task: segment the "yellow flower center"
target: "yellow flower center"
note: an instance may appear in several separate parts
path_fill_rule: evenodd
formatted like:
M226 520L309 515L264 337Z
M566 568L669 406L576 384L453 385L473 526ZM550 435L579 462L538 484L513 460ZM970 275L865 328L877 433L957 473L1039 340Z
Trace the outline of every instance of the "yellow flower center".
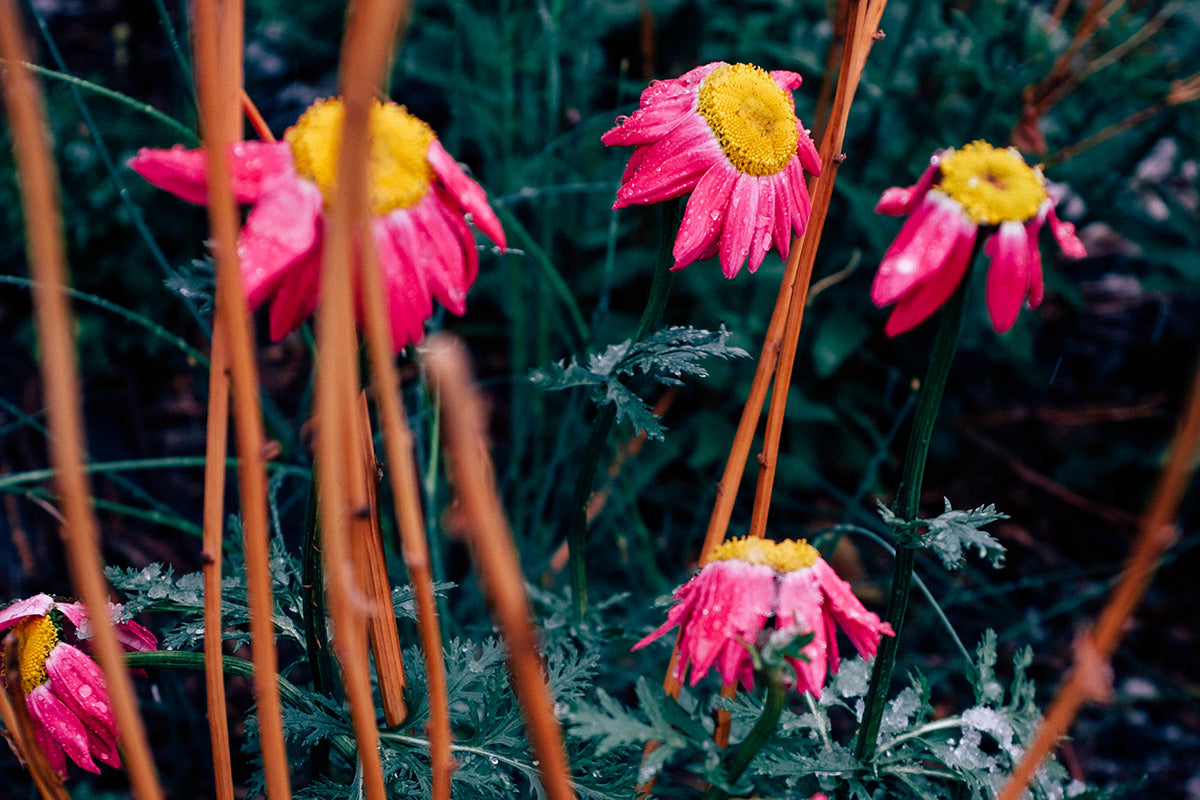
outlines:
M22 681L23 692L27 695L47 680L46 660L59 641L57 628L48 616L26 617L12 629L17 641L17 660Z
M414 207L428 192L434 175L427 159L428 147L437 137L428 125L397 104L377 102L370 113L371 154L368 169L371 213L378 217L396 209ZM286 141L290 144L297 172L316 183L322 192L326 207L332 204L336 184L338 156L345 105L338 97L316 101L285 134Z
M941 163L941 190L960 203L971 220L978 224L996 225L1006 221L1024 222L1034 216L1047 195L1041 172L1028 166L1016 150L1010 148L998 149L981 140L977 140L946 156Z
M794 106L790 94L778 86L767 71L750 64L739 63L719 67L707 76L699 91L698 109L717 138L729 161L742 173L757 176L771 175L780 172L797 152L798 136Z
M775 572L782 573L800 570L812 566L819 557L819 552L804 540L797 541L789 539L777 542L772 540L753 537L742 537L725 541L714 550L710 558L710 562L725 560L739 560L752 564L761 564L771 567Z

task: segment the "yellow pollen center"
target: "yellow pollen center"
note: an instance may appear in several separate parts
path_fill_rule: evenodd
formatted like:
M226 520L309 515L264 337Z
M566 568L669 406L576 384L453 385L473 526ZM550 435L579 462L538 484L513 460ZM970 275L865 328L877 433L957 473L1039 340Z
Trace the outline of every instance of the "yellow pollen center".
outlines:
M996 225L1006 221L1024 222L1034 216L1047 195L1041 172L1028 166L1018 152L1010 148L998 149L981 140L977 140L945 157L940 164L941 178L940 189L962 205L969 218L977 224Z
M394 210L415 206L428 192L434 175L426 157L429 147L436 137L428 125L397 104L376 102L370 113L371 150L368 171L371 213L378 217ZM335 192L338 156L345 106L338 97L316 101L285 134L285 140L290 144L297 172L316 183L322 192L326 208L331 205Z
M776 541L754 537L742 537L724 542L715 549L710 557L710 563L723 560L738 560L752 564L761 564L771 567L777 574L800 570L812 566L819 557L819 552L804 540L790 540Z
M48 616L26 617L12 629L16 638L17 660L22 682L23 692L27 695L48 680L45 664L49 655L59 642L57 628Z
M731 164L742 173L757 176L772 175L780 172L797 152L798 136L794 105L790 94L778 86L767 71L750 64L739 63L719 67L707 76L699 91L698 109L715 135Z

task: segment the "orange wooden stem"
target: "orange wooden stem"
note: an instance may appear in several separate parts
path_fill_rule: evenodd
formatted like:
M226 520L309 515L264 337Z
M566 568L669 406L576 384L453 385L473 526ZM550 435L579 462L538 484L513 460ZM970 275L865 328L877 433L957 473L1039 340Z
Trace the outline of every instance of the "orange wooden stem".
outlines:
M550 800L564 800L575 797L558 720L553 712L553 699L546 684L526 594L524 577L502 504L493 481L491 462L487 449L486 426L482 400L471 382L466 356L459 341L443 334L428 340L426 363L431 380L441 395L445 435L457 492L468 524L477 574L507 645L508 662L546 793Z
M103 570L98 528L91 506L90 494L83 468L85 452L79 382L72 339L74 327L64 291L67 281L56 176L46 136L49 129L37 85L26 66L20 21L12 2L0 2L0 57L7 63L0 76L15 151L33 290L36 332L41 350L41 369L46 402L50 456L62 505L64 523L61 531L73 585L87 608L93 632L92 641L96 658L104 673L112 707L124 744L124 759L135 796L141 800L156 800L162 796L130 678L111 623L107 582Z

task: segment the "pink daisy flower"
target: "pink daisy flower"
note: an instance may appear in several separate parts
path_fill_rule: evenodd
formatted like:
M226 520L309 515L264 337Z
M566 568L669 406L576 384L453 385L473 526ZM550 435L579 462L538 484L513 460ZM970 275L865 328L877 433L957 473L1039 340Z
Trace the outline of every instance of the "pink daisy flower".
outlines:
M430 127L398 104L378 102L371 113L371 230L383 275L395 351L421 339L435 299L458 316L465 313L465 297L478 272L478 255L473 236L464 219L466 213L483 233L502 249L506 245L504 233L481 187L468 177L441 145ZM253 204L239 237L238 250L248 305L252 310L270 299L269 326L274 341L299 327L317 306L325 213L336 187L336 167L344 109L341 99L334 98L316 101L279 142L238 141L230 151L233 187L238 203ZM178 146L168 150L141 149L128 164L152 184L195 204L206 202L206 155L202 149L188 150Z
M820 173L820 159L815 145L796 115L791 92L802 84L800 75L786 71L768 72L751 64L715 62L695 68L678 78L654 82L641 94L639 109L601 137L606 146L636 146L625 171L614 208L669 200L691 192L673 250L674 270L718 254L724 274L732 279L748 259L751 273L759 267L772 244L781 258L786 256L793 235L801 236L810 216L811 204L803 173Z
M760 636L770 635L769 629L801 635L810 633L814 637L801 651L807 661L786 657L794 669L797 689L820 695L828 674L836 673L839 663L836 627L840 625L863 658L874 656L882 634L894 635L890 626L864 607L848 586L805 540L779 541L746 537L725 542L715 549L706 567L674 593L677 603L670 610L665 624L633 646L638 650L676 626L681 626L676 677L682 683L690 666L693 686L715 665L726 685L736 680L752 687L753 668L749 645L761 645Z
M937 151L917 184L909 187L892 187L884 192L875 210L881 214L910 215L883 258L871 289L871 298L877 306L896 305L885 327L890 337L908 331L929 317L952 295L968 269L980 228L988 238L983 248L991 263L987 277L987 306L994 329L1001 334L1011 329L1025 300L1034 309L1043 299L1044 288L1037 236L1046 220L1063 253L1075 259L1087 255L1071 224L1058 218L1040 168L1030 168L1014 148L999 149L979 140L960 148Z
M0 613L0 632L12 628L22 685L37 741L52 767L66 778L66 755L79 766L93 773L100 772L96 760L113 767L121 766L117 746L119 735L103 674L98 664L73 642L86 646L87 626L86 608L80 603L60 603L44 593L11 604ZM149 651L157 648L157 639L144 626L132 621L116 623L115 632L122 647L130 651ZM121 605L110 605L111 613L120 613Z

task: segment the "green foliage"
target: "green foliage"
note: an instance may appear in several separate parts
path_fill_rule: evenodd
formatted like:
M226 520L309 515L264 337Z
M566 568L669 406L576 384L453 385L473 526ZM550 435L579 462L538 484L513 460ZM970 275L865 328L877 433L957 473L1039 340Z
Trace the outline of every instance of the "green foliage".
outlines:
M635 430L644 431L650 439L662 439L665 429L650 407L621 381L621 376L640 375L662 385L682 385L681 376L707 377L708 373L702 363L704 359L714 357L725 359L749 357L744 349L727 343L733 334L723 326L716 332L690 327L675 326L660 330L635 343L628 339L618 344L609 346L601 353L589 355L586 369L574 356L534 372L531 378L534 384L548 390L560 390L579 386L594 387L593 399L598 405L615 404L618 421L627 418Z
M902 520L883 504L878 502L878 511L884 522L894 529L903 530L913 526L927 529L926 533L915 538L921 546L929 548L940 558L946 568L952 570L960 569L964 563L964 553L972 548L977 549L980 556L991 562L992 566L998 568L1003 565L1005 549L994 537L982 530L983 525L1009 517L990 504L970 510L953 510L949 500L944 498L944 512L936 517L910 522Z

